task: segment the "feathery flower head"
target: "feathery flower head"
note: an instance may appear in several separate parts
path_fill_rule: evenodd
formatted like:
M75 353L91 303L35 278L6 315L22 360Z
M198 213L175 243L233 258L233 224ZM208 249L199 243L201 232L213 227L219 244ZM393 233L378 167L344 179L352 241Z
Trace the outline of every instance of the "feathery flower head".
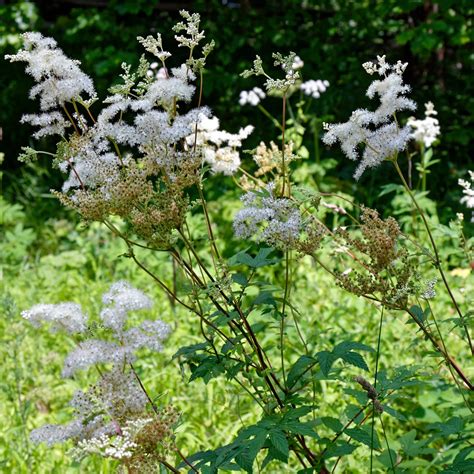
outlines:
M241 199L244 205L242 209L238 211L234 218L233 225L235 236L242 239L254 238L258 242L264 242L272 246L279 248L287 248L295 243L298 239L301 231L302 221L300 212L296 204L287 198L275 197L275 184L270 182L265 189L258 193L252 191L245 194Z
M440 133L440 128L438 119L434 117L437 113L432 102L425 103L425 119L421 120L417 120L413 117L410 117L407 122L407 126L411 127L412 131L411 136L416 142L424 144L425 147L430 147L436 140Z
M394 118L396 112L406 110L413 110L417 107L413 101L405 96L411 88L403 83L402 74L407 65L399 62L393 66L387 63L384 56L377 56L378 63L364 63L363 67L370 75L376 72L385 79L373 81L369 87L366 94L371 99L377 96L380 101L379 107L373 112L366 109L356 109L347 122L336 124L323 124L326 131L322 141L330 146L340 141L342 151L350 160L358 160L360 156L359 146L364 145L361 159L354 176L358 180L366 169L374 167L405 149L410 136L411 130L408 126L401 128Z
M329 82L326 80L323 81L318 79L319 80L310 80L303 82L300 86L300 88L304 94L316 99L319 98L321 93L325 92L328 86L329 86Z
M22 33L24 48L13 55L4 56L12 62L27 62L26 72L32 76L38 84L31 89L30 98L40 97L40 107L42 111L47 111L75 99L79 99L83 92L87 93L91 98L96 95L92 81L79 67L80 61L70 59L58 48L55 39L44 37L39 33L35 32Z
M38 327L43 323L51 323L51 326L54 331L61 330L66 330L69 334L85 332L87 325L87 319L79 305L75 303L62 303L58 304L39 304L34 306L28 310L21 312L22 317L31 322L34 326Z
M240 92L239 103L242 106L248 104L254 106L258 105L262 99L263 99L267 96L262 89L258 87L254 87L251 91L245 91L245 90Z

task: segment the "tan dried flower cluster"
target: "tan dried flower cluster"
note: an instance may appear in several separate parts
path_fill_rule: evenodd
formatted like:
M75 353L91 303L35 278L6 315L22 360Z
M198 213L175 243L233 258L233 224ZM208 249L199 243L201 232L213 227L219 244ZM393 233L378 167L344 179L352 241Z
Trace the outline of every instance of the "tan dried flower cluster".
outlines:
M179 414L173 406L167 406L155 414L152 420L143 427L134 438L134 441L137 445L131 457L126 463L129 473L149 474L157 472L159 464L167 455L173 451L175 447L174 438L174 428L179 418Z
M355 258L362 267L362 270L355 270L338 274L339 283L344 289L360 296L379 295L382 302L394 307L405 308L408 295L416 293L417 287L414 277L417 273L406 249L399 247L399 240L401 233L398 224L394 218L390 217L385 220L380 218L377 211L363 207L361 219L362 223L360 227L362 238L354 238L350 236L348 230L338 228L337 235L342 238L347 248L354 254Z

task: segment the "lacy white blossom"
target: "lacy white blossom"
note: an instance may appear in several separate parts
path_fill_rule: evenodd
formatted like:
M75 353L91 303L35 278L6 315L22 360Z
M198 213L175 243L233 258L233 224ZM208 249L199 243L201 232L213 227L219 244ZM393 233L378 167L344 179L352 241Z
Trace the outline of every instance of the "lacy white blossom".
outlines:
M34 306L28 310L26 310L21 313L22 317L30 321L34 326L38 327L43 323L51 323L52 330L65 330L70 333L79 333L85 331L87 327L86 317L82 311L80 305L73 303L62 303L58 304L39 304Z
M86 369L97 364L107 363L120 364L126 362L133 362L135 359L132 350L125 346L121 346L115 343L97 339L89 339L78 344L78 347L69 353L65 359L62 373L63 377L72 377L77 371Z
M304 94L316 99L319 98L321 93L325 92L328 86L329 86L329 82L326 80L323 81L318 79L319 80L309 80L304 82L300 85L300 89L302 90Z
M425 119L421 120L417 120L413 117L410 117L407 122L407 126L411 127L412 131L411 136L416 142L424 144L425 147L430 147L440 134L440 128L438 119L434 117L437 113L432 102L425 103Z
M223 130L219 130L219 121L217 117L209 118L201 114L198 120L196 134L196 126L194 126L194 133L190 134L186 139L187 146L192 150L195 145L201 149L203 160L210 165L213 173L221 173L225 175L231 175L235 173L241 164L240 156L238 150L242 145L242 141L248 137L252 132L254 127L250 125L240 129L237 134L232 134Z
M365 169L377 166L386 159L394 156L399 152L405 149L410 136L411 130L408 126L400 128L394 118L396 111L416 109L416 104L404 95L410 91L409 86L404 84L401 75L406 66L399 64L392 66L385 62L385 56L378 57L378 65L365 63L364 68L369 72L377 72L385 78L372 82L367 91L368 98L380 97L380 105L374 112L364 109L358 109L353 112L348 122L337 124L324 124L327 131L323 138L323 142L330 145L340 142L342 150L350 160L359 160L358 145L364 145L362 157L354 176L359 179Z
M109 305L113 304L126 311L145 309L148 309L152 307L152 300L141 291L133 287L130 283L122 280L112 284L108 292L104 293L102 299L104 304Z
M303 68L304 66L304 62L300 57L296 55L291 66L291 67L293 70L297 70Z
M81 93L85 92L91 97L96 96L92 81L89 76L82 72L79 67L80 61L70 59L58 48L55 39L47 38L36 32L22 33L24 48L13 55L4 56L12 62L18 61L27 63L26 72L32 76L38 84L31 89L30 98L40 97L40 104L41 110L46 111L64 103L80 97Z
M45 425L32 431L30 435L31 440L36 444L44 442L50 446L58 443L62 443L70 439L75 440L80 446L82 441L98 439L112 439L117 435L126 436L128 427L127 422L123 428L119 426L116 420L129 416L136 417L144 412L148 400L132 372L124 372L120 366L115 366L110 372L104 373L96 384L91 386L87 392L77 390L69 404L74 408L75 418L71 422L63 425ZM131 427L136 426L132 423Z
M134 351L143 348L154 351L159 352L163 350L163 346L162 342L169 336L171 329L169 325L160 320L152 321L146 320L138 327L131 328L123 333L123 340L127 347Z
M469 171L470 178L471 182L463 179L458 179L458 184L463 188L463 192L464 196L461 198L460 202L466 205L467 208L474 209L474 171ZM471 222L474 222L474 210L472 214Z
M30 123L31 125L41 127L33 135L34 138L38 139L42 137L54 135L64 135L66 128L71 127L71 123L64 119L62 115L59 112L51 111L39 114L26 114L22 116L21 123Z
M241 199L244 205L242 209L238 211L234 218L233 226L236 237L244 239L249 238L253 238L258 242L264 242L272 246L280 248L285 248L298 239L301 230L302 222L300 211L292 201L286 198L275 197L275 185L271 182L262 193L250 192L246 193Z
M240 91L239 104L242 106L248 104L255 106L259 104L261 100L265 98L266 96L265 92L259 87L255 87L249 91Z
M56 425L48 424L31 431L30 436L31 441L36 444L45 443L49 446L59 443L63 443L69 439L74 438L79 436L82 430L82 420L75 420L67 425Z

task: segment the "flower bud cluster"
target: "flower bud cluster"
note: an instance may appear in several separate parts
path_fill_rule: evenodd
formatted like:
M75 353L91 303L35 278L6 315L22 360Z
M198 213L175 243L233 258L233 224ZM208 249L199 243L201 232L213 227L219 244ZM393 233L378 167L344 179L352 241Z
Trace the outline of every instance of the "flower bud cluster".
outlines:
M300 89L302 90L304 94L309 96L315 99L319 98L321 93L325 92L329 86L329 82L326 80L323 81L318 79L319 80L309 80L304 82L300 85Z
M247 104L254 106L258 105L262 99L264 99L266 96L265 92L259 87L255 87L249 91L244 91L246 90L240 92L239 103L242 107Z

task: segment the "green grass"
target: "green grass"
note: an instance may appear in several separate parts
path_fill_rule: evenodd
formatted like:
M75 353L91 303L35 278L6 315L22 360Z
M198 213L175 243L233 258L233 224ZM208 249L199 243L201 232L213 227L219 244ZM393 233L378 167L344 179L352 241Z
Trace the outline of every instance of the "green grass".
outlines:
M177 436L180 449L189 455L197 451L215 448L232 440L240 428L258 421L259 415L251 399L234 384L220 377L206 384L200 379L189 384L189 374L172 357L179 347L200 342L199 324L192 315L179 308L173 308L168 299L154 284L152 280L124 256L125 247L97 223L87 228L64 221L50 220L35 229L35 239L9 256L4 267L3 317L0 321L2 338L0 379L2 387L0 402L0 471L12 473L33 472L38 473L113 472L115 463L92 457L76 465L67 454L68 446L34 446L28 440L29 431L45 423L69 422L71 411L67 405L74 390L82 387L94 375L85 373L75 380L63 380L60 376L62 360L74 344L69 337L33 327L20 317L20 312L37 303L79 302L88 313L97 317L102 294L114 280L125 279L152 296L156 304L152 311L135 313L134 318L161 318L174 328L163 354L151 354L144 351L136 365L150 392L163 404L172 403L182 414ZM465 412L460 394L447 383L449 373L438 357L434 357L429 345L402 314L386 312L381 345L381 368L390 372L397 367L419 367L420 379L428 382L425 386L405 389L394 407L405 417L404 422L384 414L387 443L403 458L405 472L434 472L432 455L410 457L403 445L405 435L415 428L417 439L428 439L431 423L441 422ZM316 268L308 258L298 262L293 279L296 283L292 296L299 309L298 323L311 351L330 349L340 341L352 339L376 348L379 312L374 306L341 290L325 272ZM316 382L314 400L318 407L314 414L320 436L333 436L332 431L318 421L324 415L347 421L352 406L356 403L353 390L358 388L353 379L361 370L338 363L339 378ZM369 447L361 446L353 454L342 459L338 466L339 472L366 472L370 453ZM465 273L460 276L450 276L455 293L466 309L474 289L474 280ZM287 328L287 368L304 349L290 319ZM449 345L461 365L473 367L461 345L461 333L454 329L449 336ZM148 257L147 263L171 282L171 267L166 256ZM263 336L265 349L278 361L276 322L275 330ZM454 316L448 301L441 297L434 300L435 312L444 319ZM437 439L429 446L449 457L450 441ZM297 472L296 462L288 469L271 463L266 472ZM366 359L370 368L369 380L374 376L375 354L369 354ZM378 437L385 447L380 424L376 425ZM15 246L15 231L11 231L10 248ZM375 469L383 473L387 469L376 462ZM443 323L444 331L449 333L450 323ZM25 218L18 208L16 219ZM271 270L280 279L277 268Z

